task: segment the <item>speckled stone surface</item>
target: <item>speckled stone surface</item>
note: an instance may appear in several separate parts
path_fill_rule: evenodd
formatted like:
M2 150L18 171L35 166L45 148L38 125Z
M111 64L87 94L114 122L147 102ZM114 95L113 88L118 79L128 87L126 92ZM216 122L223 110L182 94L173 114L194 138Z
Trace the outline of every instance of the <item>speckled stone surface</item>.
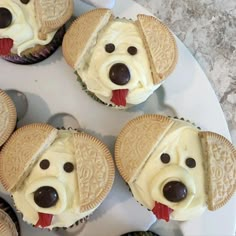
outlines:
M236 145L236 0L230 0L159 0L135 0L135 2L139 3L169 26L170 28L180 39L187 47L195 57L199 63L209 79L221 105L228 123L229 128L234 145Z

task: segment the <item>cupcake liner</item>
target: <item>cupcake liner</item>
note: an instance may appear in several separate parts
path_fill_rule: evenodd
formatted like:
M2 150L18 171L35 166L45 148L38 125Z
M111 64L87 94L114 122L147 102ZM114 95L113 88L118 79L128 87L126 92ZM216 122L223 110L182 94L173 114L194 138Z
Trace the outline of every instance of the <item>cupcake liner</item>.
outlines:
M15 227L17 231L19 236L21 235L19 222L16 214L8 202L7 202L2 198L0 196L0 210L3 210L11 219L15 225Z
M104 105L114 107L110 104L105 103L101 100L92 92L87 89L87 85L83 82L81 78L77 72L78 71L75 71L76 77L77 75L77 80L81 85L82 86L82 90L83 90L92 98L96 101L99 102L99 103Z
M88 216L87 216L75 222L75 223L68 227L56 227L51 230L56 231L61 231L59 230L70 231L76 229L77 232L77 227L79 227L79 231L82 231L83 228L89 219L90 215Z
M172 117L173 116L167 116L170 118L183 121L187 122L191 124L197 128L197 129L201 130L202 129L193 122L189 120L186 120L186 119L182 117L180 118L176 116Z
M136 232L131 232L121 235L122 236L159 236L159 235L154 233L150 231L134 231Z
M38 50L33 50L26 54L27 55L18 56L17 54L13 54L6 56L2 56L3 59L10 62L17 64L27 65L37 63L47 58L54 53L57 49L62 43L63 37L65 33L65 28L64 26L59 29L50 43L44 46Z
M126 184L128 188L128 189L132 196L138 204L139 204L143 207L145 208L145 206L136 199L135 198L130 187L128 183L126 181ZM147 208L145 209L148 211L153 211Z
M54 127L57 128L59 130L63 130L74 131L81 132L81 130L79 128L77 129L70 127L66 128L62 126L63 127Z

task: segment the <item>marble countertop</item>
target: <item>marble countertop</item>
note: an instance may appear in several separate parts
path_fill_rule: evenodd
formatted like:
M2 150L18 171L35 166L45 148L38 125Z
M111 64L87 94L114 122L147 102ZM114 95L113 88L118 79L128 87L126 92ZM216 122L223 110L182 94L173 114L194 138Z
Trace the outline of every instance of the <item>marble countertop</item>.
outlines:
M236 0L226 0L178 0L133 0L140 4L169 26L169 27L186 46L191 52L197 60L208 77L221 105L225 115L234 145L236 145L236 36Z

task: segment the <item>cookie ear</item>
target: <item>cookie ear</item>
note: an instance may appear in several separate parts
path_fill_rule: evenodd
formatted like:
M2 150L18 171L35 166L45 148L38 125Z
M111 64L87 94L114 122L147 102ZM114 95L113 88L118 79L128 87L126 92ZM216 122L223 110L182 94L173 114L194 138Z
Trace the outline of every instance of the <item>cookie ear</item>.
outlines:
M117 167L121 175L126 182L131 183L136 177L138 173L145 163L156 146L161 140L174 122L173 120L167 117L159 115L144 115L134 119L127 123L120 133L116 141L115 148L115 159Z
M141 14L137 16L138 20L136 22L141 33L151 66L153 81L154 84L158 84L168 76L172 72L176 65L177 59L177 49L175 40L172 34L164 24L154 17Z
M73 13L73 0L56 0L52 1L44 0L38 0L34 1L36 12L36 16L41 28L40 27L39 38L42 39L46 39L47 32L48 33L49 33L58 29L62 26L69 20Z
M236 150L232 144L227 139L220 135L212 132L200 132L199 135L201 139L203 149L206 159L204 163L206 183L206 190L208 197L208 209L213 211L221 207L226 204L233 195L236 189Z
M107 195L111 189L114 180L114 176L115 172L114 169L114 165L111 154L106 146L100 141L94 137L84 133L74 133L74 137L75 155L77 172L79 189L80 209L81 212L85 212L93 209L99 205L104 199Z
M16 121L17 117L15 105L14 104L10 97L2 90L0 89L0 132L0 146L4 145L3 144L9 137L13 131L16 125Z
M5 144L2 149L0 153L0 180L3 186L7 191L12 192L21 185L25 178L30 172L31 168L36 162L41 153L54 141L57 135L58 130L47 124L31 124L18 129L11 136Z
M88 12L82 15L76 20L72 24L64 37L62 47L64 57L68 64L74 69L78 69L80 65L83 61L84 55L93 47L96 42L97 35L102 28L108 23L112 16L110 9L100 9L96 9Z

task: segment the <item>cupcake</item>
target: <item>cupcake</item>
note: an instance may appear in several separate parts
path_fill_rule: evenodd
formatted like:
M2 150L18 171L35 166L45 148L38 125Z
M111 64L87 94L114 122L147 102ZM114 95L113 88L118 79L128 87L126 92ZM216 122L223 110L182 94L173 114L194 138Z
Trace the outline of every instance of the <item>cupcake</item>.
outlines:
M19 223L17 217L15 213L11 207L4 199L0 197L0 235L3 236L20 236L20 228Z
M136 21L116 18L112 15L111 11L107 9L96 9L86 13L75 20L64 37L62 46L64 58L70 66L74 69L76 74L84 89L95 99L105 104L120 108L125 108L142 103L156 90L174 69L177 61L177 50L175 40L173 36L166 26L157 19L151 16L143 15L138 15Z
M15 105L14 104L10 97L2 90L0 88L0 146L4 145L3 144L9 137L15 128L16 124L16 118L17 118Z
M73 0L67 0L63 1L59 0L10 0L1 0L0 5L0 57L8 61L18 64L32 64L43 60L50 56L61 44L65 32L64 25L71 16L73 12Z
M80 220L86 219L103 201L109 192L112 186L114 178L114 167L112 157L106 146L96 138L84 133L70 130L58 130L47 124L32 124L23 127L15 131L5 145L4 145L0 154L0 180L5 189L12 195L17 210L22 213L23 220L37 227L50 229L57 228L68 228L75 224Z
M220 135L209 131L201 131L197 128L188 122L159 115L143 115L132 120L123 128L118 137L115 146L115 156L116 164L121 175L128 184L135 199L145 207L153 212L156 217L167 221L172 220L186 221L195 217L201 214L207 209L214 211L226 204L234 194L236 187L236 149L227 139Z

